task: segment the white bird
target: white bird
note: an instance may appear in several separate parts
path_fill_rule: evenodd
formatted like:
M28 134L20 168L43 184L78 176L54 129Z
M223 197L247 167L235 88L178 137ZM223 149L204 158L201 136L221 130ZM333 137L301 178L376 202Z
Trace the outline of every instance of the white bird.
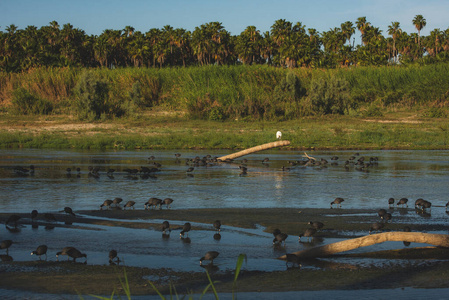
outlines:
M282 136L282 135L281 131L277 131L276 136L277 139L280 140Z

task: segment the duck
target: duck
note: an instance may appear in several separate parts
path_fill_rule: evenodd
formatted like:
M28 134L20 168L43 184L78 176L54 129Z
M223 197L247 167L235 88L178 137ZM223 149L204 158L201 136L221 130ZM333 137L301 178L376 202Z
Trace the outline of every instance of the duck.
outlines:
M314 228L319 231L320 230L324 227L324 223L317 221L310 221L308 224L312 226Z
M113 199L112 204L116 205L115 206L115 207L119 207L121 202L123 201L123 199L118 197L117 197Z
M75 247L73 247L67 246L69 247L65 247L62 249L63 250L56 253L56 258L58 261L58 257L61 255L66 255L68 256L68 260L69 260L68 251Z
M113 200L108 199L104 201L103 204L100 205L100 209L101 211L103 207L107 207L105 208L110 209L110 207L113 202Z
M85 257L87 260L87 255L83 253L82 253L77 249L73 247L71 249L67 250L67 255L72 258L73 258L73 261L76 262L76 259L83 257Z
M45 219L50 222L55 222L57 221L55 216L51 213L45 213L44 216Z
M299 240L300 242L302 237L307 237L307 242L309 242L309 239L310 237L313 241L313 237L317 231L317 229L313 228L307 228L303 234L299 236Z
M32 210L31 214L31 218L32 222L34 222L38 215L38 211L35 209L33 210Z
M144 204L144 209L149 209L150 207L155 208L157 208L158 205L161 210L162 201L161 199L152 197Z
M213 224L214 227L216 231L220 232L221 228L221 222L220 220L216 220Z
M172 204L174 200L171 198L166 198L163 200L163 204L165 204L168 210L169 209L171 208L171 204Z
M10 215L6 221L5 225L8 225L10 223L14 223L14 227L17 227L17 223L20 218L21 220L21 216L14 214L12 215Z
M292 267L296 266L301 267L300 261L298 256L294 254L290 253L287 253L286 256L286 265L288 269L288 264L289 262L292 263Z
M41 245L39 246L38 246L36 250L31 252L31 255L37 255L39 256L39 260L41 260L41 256L44 255L46 256L45 260L47 260L47 251L48 247L45 245Z
M116 250L113 249L109 251L109 256L108 254L109 260L109 262L110 264L114 264L113 260L116 259L117 263L117 265L120 261L119 257L116 255L118 254Z
M0 249L6 249L6 255L9 255L9 250L10 246L14 243L13 242L12 240L3 240L0 244Z
M392 204L394 207L395 199L391 197L391 198L388 199L389 208L391 208Z
M338 198L335 198L335 200L331 202L331 210L333 207L333 205L338 205L336 206L341 208L341 203L344 202L344 199L340 197L336 197Z
M188 233L191 229L191 224L188 222L184 224L183 227L182 231L180 232L180 236L183 237L184 237L184 234L188 235Z
M129 201L124 205L124 209L126 208L130 208L134 209L134 206L136 202L131 200Z
M164 235L168 229L169 232L171 232L170 225L168 221L164 221L162 224L162 231Z
M279 232L281 233L276 234L273 240L273 244L275 245L277 244L282 246L282 244L283 242L285 246L286 240L288 237L289 236L285 233Z
M204 260L208 260L210 261L210 265L213 265L213 260L217 258L219 256L219 252L215 251L208 251L204 256L200 258L200 265L202 265L202 263Z
M397 203L396 205L399 206L400 204L403 208L403 205L407 205L405 206L408 207L408 199L406 198L401 198Z
M370 231L369 229L369 234L371 234L371 232L375 231L376 233L380 231L381 232L384 226L384 224L379 222L378 222L371 224Z
M64 207L64 212L67 214L69 214L73 216L76 216L73 212L72 208L68 207Z

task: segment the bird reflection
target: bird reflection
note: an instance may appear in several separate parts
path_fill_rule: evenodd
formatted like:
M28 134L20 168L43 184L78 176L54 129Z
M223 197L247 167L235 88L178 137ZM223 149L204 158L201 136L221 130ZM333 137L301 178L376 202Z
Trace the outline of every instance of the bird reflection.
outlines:
M213 239L217 241L221 240L221 234L219 233L215 233L213 237Z
M165 233L162 233L162 239L167 240L170 238L170 234L168 233L169 234Z
M181 237L182 242L186 244L190 244L191 243L191 239L188 237Z
M0 260L5 262L8 261L13 261L13 258L9 255L5 254L7 255L0 255Z
M199 266L205 269L210 273L215 273L219 271L219 267L213 264L209 264L205 265L201 265Z
M56 227L52 225L47 225L46 227L45 225L45 230L52 230Z

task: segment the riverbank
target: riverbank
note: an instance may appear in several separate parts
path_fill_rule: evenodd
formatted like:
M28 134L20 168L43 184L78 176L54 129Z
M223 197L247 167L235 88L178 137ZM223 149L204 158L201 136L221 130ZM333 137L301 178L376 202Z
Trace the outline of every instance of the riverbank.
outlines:
M274 141L276 132L280 130L283 134L282 138L291 141L291 145L282 149L301 150L319 150L330 149L341 150L362 149L372 150L387 149L434 150L449 149L449 121L445 118L427 118L424 111L407 111L387 113L382 117L374 118L364 118L344 116L309 117L291 121L274 122L262 121L249 122L238 120L221 122L213 121L192 120L186 119L183 112L152 111L134 118L89 122L82 122L69 115L37 116L16 116L5 113L0 113L0 148L43 148L66 149L156 149L222 149L239 150Z
M415 249L413 245L398 251L385 251L347 256L341 261L342 256L302 262L302 268L290 268L283 271L278 270L270 272L247 269L248 264L254 263L251 253L245 253L248 257L248 262L244 265L234 290L238 292L274 292L316 290L379 289L412 287L417 288L449 288L449 263L446 249L425 248L419 247ZM191 236L203 229L213 231L211 223L218 218L229 228L222 231L222 235L230 234L231 228L253 229L262 227L267 234L275 228L280 228L289 235L287 245L297 244L298 231L306 229L310 220L321 220L325 225L324 229L316 235L317 241L321 241L336 238L351 238L367 235L371 223L379 219L376 211L361 209L303 209L271 208L267 209L229 208L230 209L146 210L112 210L76 211L77 217L56 214L58 223L50 225L66 230L95 229L101 230L102 226L140 230L160 231L160 220L169 220L174 223L187 220L193 224ZM147 281L151 280L159 291L165 294L170 294L170 282L175 287L178 294L201 293L208 283L204 270L194 271L176 271L169 268L157 268L126 266L99 265L85 264L82 258L78 264L61 259L58 263L51 252L48 261L17 261L0 263L0 288L32 291L41 293L60 294L86 294L107 295L124 293L121 282L124 282L125 271L132 295L157 294ZM446 221L441 219L430 222L411 222L410 214L416 213L413 208L394 208L399 211L393 221L385 226L385 231L400 231L406 225L411 227L412 231L431 232L446 232ZM208 267L209 271L219 293L232 292L234 275L233 270ZM32 224L28 214L19 214L22 218L19 222L19 228L25 229ZM96 251L108 253L109 249L102 249L106 241L94 240L82 242L98 244ZM17 242L16 249L20 247L22 234L19 230L15 235ZM177 226L173 226L172 239L178 240ZM0 222L4 223L9 214L0 214ZM266 239L267 246L271 244L272 237L270 233ZM280 252L274 251L272 259L276 260ZM47 225L43 219L38 221L41 227ZM9 250L11 255L16 251L13 247ZM435 207L431 210L440 210L445 208ZM83 238L89 238L89 234L84 234ZM243 246L235 243L236 248ZM174 259L167 255L166 259Z

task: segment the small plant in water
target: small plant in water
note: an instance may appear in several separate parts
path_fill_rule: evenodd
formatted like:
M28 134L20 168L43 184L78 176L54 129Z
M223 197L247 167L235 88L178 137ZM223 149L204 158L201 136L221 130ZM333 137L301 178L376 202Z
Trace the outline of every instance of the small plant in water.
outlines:
M246 254L240 254L237 259L236 267L235 272L232 290L232 299L235 299L235 286L242 266L244 261L246 262L247 258ZM211 288L214 295L215 299L219 300L219 296L214 284L218 283L218 281L213 281L209 273L206 268L206 273L209 283L205 288L198 299L202 299ZM131 293L128 280L127 281L126 270L124 270L124 282L120 277L119 279L122 287L127 299L132 299ZM177 294L175 286L170 282L170 297L167 299L172 299L174 298L179 299L179 295ZM161 293L150 280L149 283L159 296L162 300L166 300L167 298ZM96 298L105 300L110 299L114 299L115 290L110 297L106 297L93 295L89 295ZM194 299L192 295L188 295L188 299ZM187 295L180 297L184 300ZM80 296L81 300L84 297ZM118 299L121 299L120 295Z

